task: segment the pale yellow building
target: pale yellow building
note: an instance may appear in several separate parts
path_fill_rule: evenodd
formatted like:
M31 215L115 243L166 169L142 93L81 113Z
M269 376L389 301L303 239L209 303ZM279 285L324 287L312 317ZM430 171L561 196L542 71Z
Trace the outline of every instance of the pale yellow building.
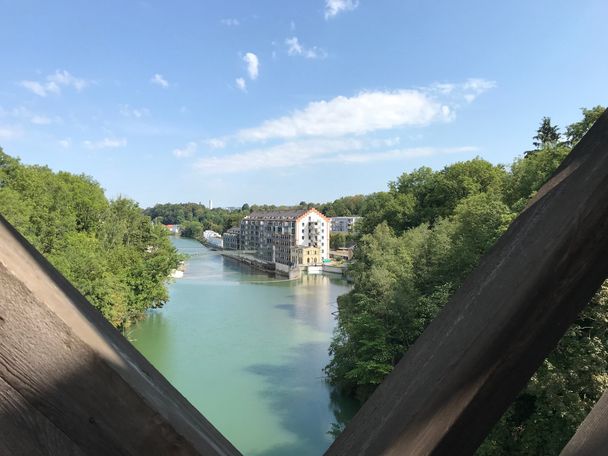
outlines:
M297 246L291 248L291 254L292 262L297 265L321 265L323 260L320 249L318 247L306 246Z

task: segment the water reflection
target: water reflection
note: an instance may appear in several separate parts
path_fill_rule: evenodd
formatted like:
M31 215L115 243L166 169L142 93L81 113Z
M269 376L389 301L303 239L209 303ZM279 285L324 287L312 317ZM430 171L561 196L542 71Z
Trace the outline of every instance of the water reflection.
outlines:
M227 259L193 241L178 239L175 243L181 251L191 254L184 277L170 286L170 300L164 308L151 313L149 317L135 328L131 336L135 344L166 377L223 433L246 455L320 455L334 439L330 432L336 423L343 423L352 415L354 404L331 392L323 377L322 369L328 362L327 351L335 323L336 298L350 289L342 279L321 275L305 275L298 281L278 280Z

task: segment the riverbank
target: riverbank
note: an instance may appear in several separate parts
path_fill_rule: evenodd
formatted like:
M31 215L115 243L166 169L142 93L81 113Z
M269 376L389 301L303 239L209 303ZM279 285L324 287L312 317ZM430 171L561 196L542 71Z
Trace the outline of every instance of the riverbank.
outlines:
M267 273L273 274L277 276L285 277L291 280L301 278L301 272L300 268L294 268L278 263L265 261L260 259L255 256L255 252L223 250L221 250L220 254L227 258L247 265Z

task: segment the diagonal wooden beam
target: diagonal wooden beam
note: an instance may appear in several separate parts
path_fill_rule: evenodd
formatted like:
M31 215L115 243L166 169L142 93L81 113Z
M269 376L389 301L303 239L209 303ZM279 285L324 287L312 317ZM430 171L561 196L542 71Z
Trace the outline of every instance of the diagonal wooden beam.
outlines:
M491 250L485 256L438 316L379 387L328 451L326 455L461 455L472 454L599 287L608 274L608 114L605 112Z
M240 454L133 346L96 311L75 288L52 267L35 249L0 216L0 454L149 455L236 455Z
M581 424L575 434L561 452L559 456L604 456L608 454L608 390L601 397L589 414Z

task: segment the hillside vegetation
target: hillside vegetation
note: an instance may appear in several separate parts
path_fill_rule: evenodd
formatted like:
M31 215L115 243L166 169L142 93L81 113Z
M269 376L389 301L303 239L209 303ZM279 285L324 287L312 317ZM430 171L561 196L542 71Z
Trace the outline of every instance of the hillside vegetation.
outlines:
M161 306L168 298L166 284L169 272L177 266L181 258L171 244L163 227L153 224L134 201L124 198L108 201L100 185L87 176L60 172L56 173L44 166L27 166L0 150L0 213L14 226L117 328L125 330L148 309Z
M598 107L583 111L583 120L567 127L563 136L547 117L543 120L534 139L535 148L516 160L508 167L492 164L479 158L450 165L439 171L423 168L402 175L389 185L389 190L366 197L355 256L350 272L354 281L353 291L339 298L338 325L330 348L331 362L325 369L330 382L345 393L364 401L393 368L488 250L571 150L602 112L604 108ZM547 359L495 428L480 450L480 454L557 454L608 385L608 286L604 285Z

